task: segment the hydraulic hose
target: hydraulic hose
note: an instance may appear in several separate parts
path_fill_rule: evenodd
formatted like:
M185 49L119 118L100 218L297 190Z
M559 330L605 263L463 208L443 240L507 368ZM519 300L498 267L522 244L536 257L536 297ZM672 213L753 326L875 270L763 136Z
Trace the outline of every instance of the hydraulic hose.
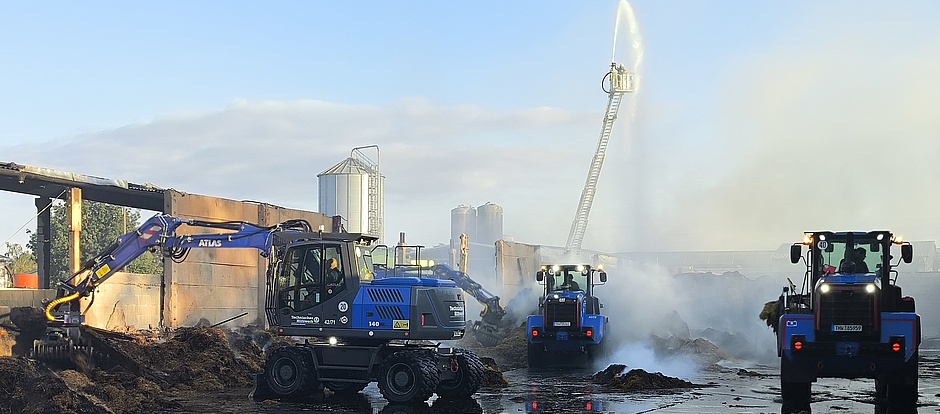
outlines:
M55 319L51 313L52 309L59 305L76 299L81 295L78 291L73 294L53 300L46 308L45 313L46 316L49 321L54 321Z

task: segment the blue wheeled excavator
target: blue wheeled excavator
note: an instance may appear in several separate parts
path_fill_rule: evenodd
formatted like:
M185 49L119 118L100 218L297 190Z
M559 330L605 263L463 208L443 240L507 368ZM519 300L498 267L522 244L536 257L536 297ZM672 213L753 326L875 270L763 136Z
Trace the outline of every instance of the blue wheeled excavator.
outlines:
M478 357L469 350L442 347L427 341L463 338L465 326L463 291L452 281L403 277L374 278L369 246L377 239L361 234L312 232L309 223L296 219L267 228L243 222L213 222L178 218L158 213L137 229L118 238L109 248L85 264L82 269L58 287L57 297L46 305L47 328L44 335L34 343L33 356L44 361L83 354L94 358L101 341L85 326L79 299L92 295L96 287L147 250L153 250L174 261L184 261L190 249L252 248L268 259L265 305L266 320L278 335L307 338L303 343L276 347L268 352L263 373L256 374L253 398L257 400L311 394L325 387L336 393L356 393L375 380L383 396L391 402L425 401L435 393L444 398L462 398L476 393L483 381L483 367ZM183 226L224 230L219 234L181 234L176 231Z

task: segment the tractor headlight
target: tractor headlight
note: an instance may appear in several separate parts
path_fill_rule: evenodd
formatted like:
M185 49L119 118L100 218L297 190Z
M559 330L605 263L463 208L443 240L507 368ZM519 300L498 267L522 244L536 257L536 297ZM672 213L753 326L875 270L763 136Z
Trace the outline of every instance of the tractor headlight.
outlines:
M830 286L827 284L822 284L820 287L820 292L822 293L826 293L830 291Z
M868 284L865 289L867 293L874 293L876 289L876 286L873 284Z
M560 269L561 268L557 265L553 265L551 269L551 273L553 274L557 273Z
M577 265L576 270L583 273L584 271L584 266L582 265Z

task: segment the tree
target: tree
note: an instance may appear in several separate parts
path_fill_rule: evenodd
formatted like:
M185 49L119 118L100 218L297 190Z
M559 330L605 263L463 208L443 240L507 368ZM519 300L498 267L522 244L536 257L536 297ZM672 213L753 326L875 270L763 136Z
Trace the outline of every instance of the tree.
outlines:
M140 217L140 211L135 209L126 209L121 206L82 200L82 229L79 242L81 253L80 259L83 264L106 249L120 236L137 228ZM56 202L51 208L51 242L50 281L64 280L71 276L68 267L68 239L69 231L66 204ZM162 261L157 260L153 254L148 251L125 267L124 271L136 273L157 274L162 273ZM39 244L36 235L31 232L28 246L34 257L38 257Z
M11 243L5 242L6 254L2 255L9 259L8 265L12 274L27 273L31 273L36 272L37 268L36 260L32 253L25 250L23 246L15 243Z

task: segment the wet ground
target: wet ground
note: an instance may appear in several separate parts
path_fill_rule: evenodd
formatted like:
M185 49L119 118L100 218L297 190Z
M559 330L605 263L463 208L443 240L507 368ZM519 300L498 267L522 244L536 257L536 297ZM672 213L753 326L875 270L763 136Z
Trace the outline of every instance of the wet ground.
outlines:
M412 406L390 405L383 399L374 383L354 398L281 402L269 401L258 403L247 399L248 389L238 389L231 392L197 395L179 401L184 407L165 412L272 413L514 413L780 413L779 378L774 366L721 363L699 371L692 381L702 387L672 391L644 392L628 392L612 391L591 383L590 377L595 370L530 372L524 368L504 372L510 386L503 388L483 388L473 400L456 402L433 399L428 403ZM813 385L813 399L812 408L814 413L874 413L873 380L823 379ZM919 413L940 413L940 349L922 349Z

